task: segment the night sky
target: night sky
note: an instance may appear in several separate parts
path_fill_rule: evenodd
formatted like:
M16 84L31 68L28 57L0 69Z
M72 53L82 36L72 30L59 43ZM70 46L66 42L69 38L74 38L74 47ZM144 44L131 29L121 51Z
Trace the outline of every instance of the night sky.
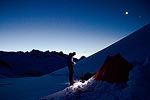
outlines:
M149 23L148 16L150 12L148 6L149 8L149 0L0 0L0 51L30 51L33 49L38 49L44 51L48 50L53 51L62 51L65 53L74 52L78 53L76 57L84 56L88 56L106 47L124 37L140 28L145 25Z

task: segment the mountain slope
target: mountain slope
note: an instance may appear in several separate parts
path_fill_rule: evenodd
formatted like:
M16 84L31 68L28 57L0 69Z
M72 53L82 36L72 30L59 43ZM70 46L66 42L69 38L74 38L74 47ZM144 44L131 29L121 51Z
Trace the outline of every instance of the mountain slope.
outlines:
M150 26L149 24L145 26L133 33L117 42L100 51L78 63L75 67L76 73L78 75L82 75L82 73L90 72L94 72L99 69L99 68L102 64L107 56L108 55L114 55L118 53L119 53L126 59L130 62L132 63L135 62L141 63L142 62L147 58L149 57L150 59L150 44L149 46L150 40Z

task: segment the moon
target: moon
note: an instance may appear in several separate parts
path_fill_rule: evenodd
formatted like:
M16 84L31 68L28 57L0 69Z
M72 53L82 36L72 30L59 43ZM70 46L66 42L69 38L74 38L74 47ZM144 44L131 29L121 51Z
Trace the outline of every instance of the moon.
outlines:
M130 13L127 11L124 13L127 15Z

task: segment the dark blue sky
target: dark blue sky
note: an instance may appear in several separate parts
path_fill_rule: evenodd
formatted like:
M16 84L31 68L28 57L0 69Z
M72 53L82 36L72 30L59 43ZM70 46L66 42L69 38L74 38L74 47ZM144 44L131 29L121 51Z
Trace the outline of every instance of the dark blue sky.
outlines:
M102 49L135 31L141 27L149 23L148 14L149 16L149 0L0 0L0 50L5 51L29 51L33 49L56 51L62 51L68 53L73 51L77 51L77 57L80 57L82 55L88 56ZM128 14L124 13L128 12Z

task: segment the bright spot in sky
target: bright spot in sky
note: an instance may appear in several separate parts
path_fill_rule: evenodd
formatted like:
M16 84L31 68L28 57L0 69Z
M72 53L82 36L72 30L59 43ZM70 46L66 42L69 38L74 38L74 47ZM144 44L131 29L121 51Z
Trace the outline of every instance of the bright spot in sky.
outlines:
M128 11L126 11L125 14L128 15Z

